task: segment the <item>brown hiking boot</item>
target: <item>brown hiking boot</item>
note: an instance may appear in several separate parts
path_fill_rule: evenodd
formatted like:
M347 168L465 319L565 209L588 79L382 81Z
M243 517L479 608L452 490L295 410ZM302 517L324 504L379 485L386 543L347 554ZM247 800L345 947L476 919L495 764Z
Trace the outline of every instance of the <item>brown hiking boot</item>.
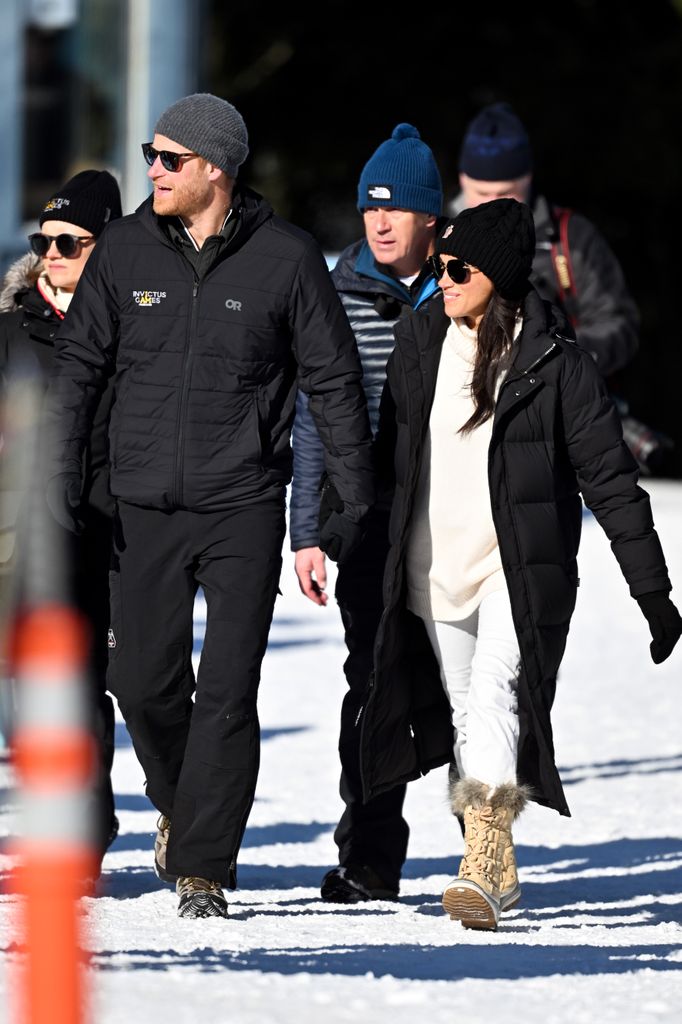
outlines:
M166 868L166 859L170 828L171 824L170 819L161 814L157 822L157 832L154 844L154 869L157 876L161 880L170 884L175 884L177 881L177 876L168 872Z
M227 918L228 914L227 904L220 883L202 878L180 876L177 882L176 890L179 897L178 916L187 919L196 919L212 917L218 917Z
M465 824L465 851L457 877L448 884L443 895L443 907L452 919L460 920L464 927L487 930L496 930L501 908L501 889L505 851L509 863L511 840L511 825L525 804L528 795L523 788L512 784L506 784L491 791L489 787L473 779L462 779L450 787L454 813L463 815Z

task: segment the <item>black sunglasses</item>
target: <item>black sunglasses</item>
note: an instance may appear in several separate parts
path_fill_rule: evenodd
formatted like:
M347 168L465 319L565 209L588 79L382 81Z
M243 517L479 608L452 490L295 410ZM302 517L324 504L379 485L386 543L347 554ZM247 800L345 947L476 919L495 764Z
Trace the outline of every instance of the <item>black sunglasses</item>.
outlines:
M444 274L447 274L454 283L461 284L467 282L470 274L475 271L465 262L458 258L454 258L445 263L437 253L427 258L432 272L437 281L441 279Z
M181 165L183 158L192 158L199 155L191 152L183 152L177 153L172 151L160 150L155 149L151 143L143 143L142 150L145 160L149 166L153 165L157 157L159 158L163 167L167 170L173 172L177 172Z
M86 241L93 239L94 235L79 236L67 233L61 233L55 236L45 234L41 232L37 232L28 236L31 249L34 254L41 258L45 257L52 243L54 243L60 255L67 258L75 256L80 253L81 248Z

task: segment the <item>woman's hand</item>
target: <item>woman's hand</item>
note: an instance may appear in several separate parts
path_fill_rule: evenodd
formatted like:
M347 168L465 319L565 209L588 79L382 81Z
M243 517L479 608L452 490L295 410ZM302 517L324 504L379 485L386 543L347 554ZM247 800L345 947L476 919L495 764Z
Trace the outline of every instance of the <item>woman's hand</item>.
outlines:
M682 618L678 610L671 600L667 592L659 591L638 596L637 600L650 628L652 639L650 646L651 657L655 664L661 663L668 658L682 633Z

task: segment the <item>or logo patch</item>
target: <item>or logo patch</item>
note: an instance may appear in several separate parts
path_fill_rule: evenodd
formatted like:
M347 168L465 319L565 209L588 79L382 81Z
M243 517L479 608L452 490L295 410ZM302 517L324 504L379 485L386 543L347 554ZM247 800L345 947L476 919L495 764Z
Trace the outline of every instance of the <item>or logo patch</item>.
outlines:
M387 185L371 184L368 187L368 198L376 200L379 199L392 200L392 191L390 186Z
M67 198L55 197L49 201L45 207L43 212L46 212L57 209L61 209L70 205L70 200Z
M117 647L117 643L113 629L114 628L108 628L108 647L112 649Z
M451 224L447 226L447 227L443 233L442 238L445 239L451 235L453 231L453 225Z
M241 301L231 299L227 299L225 303L226 309L230 310L241 311L242 305Z
M136 304L141 307L149 307L158 304L167 297L166 291L145 290L141 291L133 290L132 296Z

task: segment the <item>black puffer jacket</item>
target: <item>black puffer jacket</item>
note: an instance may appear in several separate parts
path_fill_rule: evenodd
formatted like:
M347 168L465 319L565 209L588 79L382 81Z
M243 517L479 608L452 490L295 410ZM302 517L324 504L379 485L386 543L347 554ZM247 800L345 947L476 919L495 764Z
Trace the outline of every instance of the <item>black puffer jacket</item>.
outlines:
M108 226L81 278L61 337L49 399L54 472L77 470L92 402L109 374L115 374L115 400L110 429L112 493L133 504L164 509L216 510L258 500L281 491L291 477L290 433L297 385L311 397L311 407L326 448L328 472L343 500L360 516L373 498L369 427L355 342L318 247L309 235L277 218L259 195L242 192L238 230L201 280L172 243L153 211L151 196L135 213Z
M637 484L637 468L622 439L619 420L590 355L558 334L551 309L532 289L523 305L523 325L514 362L501 388L494 416L488 466L492 510L522 658L519 697L520 733L518 771L520 780L532 786L536 800L569 814L554 759L550 713L578 586L576 558L581 528L581 494L607 534L633 596L671 589L665 563L653 524L648 496ZM365 799L452 759L452 729L448 702L422 621L406 609L404 564L408 531L443 342L448 323L439 299L404 320L396 327L396 347L388 365L388 380L377 443L378 462L395 466L396 489L390 528L391 547L384 582L385 611L377 636L374 678L362 718L362 757Z

